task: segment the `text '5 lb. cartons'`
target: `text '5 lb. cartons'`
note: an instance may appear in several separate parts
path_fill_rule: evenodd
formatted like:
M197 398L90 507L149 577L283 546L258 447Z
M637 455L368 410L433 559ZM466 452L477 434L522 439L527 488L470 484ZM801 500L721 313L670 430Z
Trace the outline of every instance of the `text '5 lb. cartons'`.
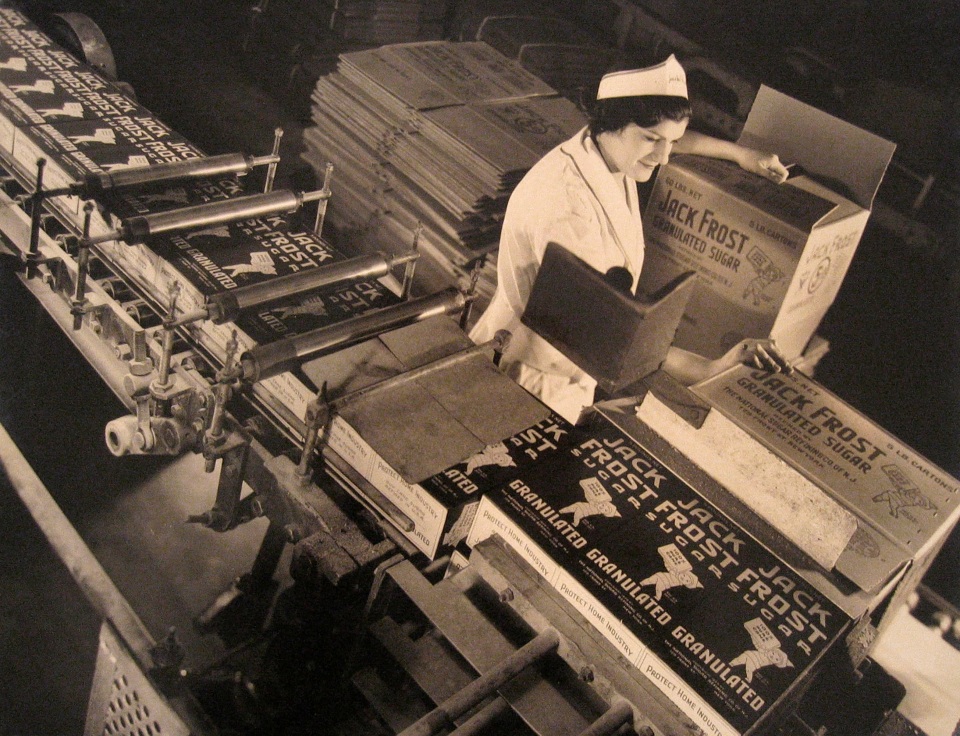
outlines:
M769 88L761 86L738 142L749 147L774 152L791 167L792 176L780 185L725 161L697 156L678 156L660 170L643 217L647 250L639 289L652 293L684 271L694 270L699 278L676 336L675 345L711 358L719 357L743 338L773 338L789 359L800 356L838 293L868 219L873 200L896 145Z

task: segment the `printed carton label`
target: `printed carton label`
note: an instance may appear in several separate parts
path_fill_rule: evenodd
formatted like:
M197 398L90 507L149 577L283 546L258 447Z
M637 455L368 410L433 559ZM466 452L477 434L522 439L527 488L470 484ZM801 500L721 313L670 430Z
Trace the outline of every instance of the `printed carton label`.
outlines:
M842 503L852 508L892 535L904 547L917 553L926 541L952 517L960 501L960 483L906 446L821 386L802 374L773 374L740 366L695 386L693 390L774 451L814 480Z
M611 626L600 630L643 670L643 648L667 665L701 701L741 734L753 729L805 676L850 622L839 609L617 428L600 419L587 427L576 427L576 440L554 457L523 470L515 479L488 494L491 503L554 564L535 562L538 568L551 571L550 583L556 587L560 568L588 592L587 601L610 613Z

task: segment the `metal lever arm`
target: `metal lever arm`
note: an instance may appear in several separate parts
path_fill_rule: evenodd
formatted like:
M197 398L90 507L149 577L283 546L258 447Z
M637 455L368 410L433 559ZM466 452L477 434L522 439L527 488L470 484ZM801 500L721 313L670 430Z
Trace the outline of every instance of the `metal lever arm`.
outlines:
M245 175L258 166L267 165L271 167L267 180L271 185L276 166L280 161L279 144L283 131L278 127L275 131L273 150L269 155L257 157L236 153L231 153L129 168L114 171L88 174L81 180L60 189L52 189L42 192L43 196L77 195L86 198L95 198L109 191L156 185L232 174ZM273 187L268 185L267 192Z
M377 278L390 272L394 266L412 261L419 256L415 251L392 258L384 254L373 254L361 256L336 263L300 271L226 292L211 295L203 308L184 316L174 324L179 326L201 319L208 319L218 324L236 320L243 312L261 308L268 304L333 285L350 279Z

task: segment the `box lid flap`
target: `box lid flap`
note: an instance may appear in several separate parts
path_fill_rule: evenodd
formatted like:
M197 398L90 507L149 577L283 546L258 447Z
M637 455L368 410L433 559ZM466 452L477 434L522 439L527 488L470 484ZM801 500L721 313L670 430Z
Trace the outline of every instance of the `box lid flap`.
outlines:
M787 224L805 235L833 211L837 206L836 197L827 198L806 188L779 184L745 170L730 161L695 155L679 155L670 163L709 178L712 184L740 199L749 205Z
M738 140L741 144L773 150L784 162L799 162L809 173L821 177L827 184L832 180L842 183L860 206L869 210L897 145L878 136L762 84Z

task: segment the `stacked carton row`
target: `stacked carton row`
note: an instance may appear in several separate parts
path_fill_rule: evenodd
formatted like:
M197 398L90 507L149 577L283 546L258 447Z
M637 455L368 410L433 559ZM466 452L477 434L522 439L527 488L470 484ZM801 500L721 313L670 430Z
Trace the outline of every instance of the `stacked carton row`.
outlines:
M32 187L42 158L44 189L60 188L94 174L202 157L202 152L102 76L61 49L15 7L0 7L0 155L5 166ZM178 290L177 312L185 314L202 307L207 296L344 259L343 255L312 232L297 228L294 220L276 214L182 233L147 237L143 243L130 244L116 239L98 245L98 253L137 285L137 290L155 305L168 305L173 290ZM190 328L198 345L221 361L234 333L241 351L272 340L313 329L398 300L394 294L377 280L364 280L274 304L256 314L245 315L235 324L198 323ZM217 179L173 184L144 191L110 194L97 202L91 218L91 236L115 234L126 219L245 195L241 180L233 175ZM316 390L291 374L282 374L255 389L286 419L296 424ZM54 196L45 203L77 232L82 230L86 214L85 203L75 196Z
M281 0L268 6L267 11L277 26L281 25L293 33L294 37L307 38L312 34L329 31L338 39L352 44L374 45L440 38L443 34L446 11L446 0Z
M537 77L482 42L461 43L440 41L390 46L342 55L337 72L320 79L313 93L313 126L305 131L306 159L317 169L330 160L336 169L330 220L340 230L351 235L363 249L396 251L408 248L419 225L423 229L419 243L429 261L426 279L447 284L497 247L500 225L508 196L523 174L546 152L576 132L586 122L581 112ZM495 271L489 262L480 288L492 292Z
M511 468L513 475L484 493L467 541L472 546L496 533L588 621L631 666L674 704L675 725L655 724L665 733L698 732L718 736L771 733L852 622L834 603L705 499L690 484L602 413L566 432L554 450L535 464ZM771 576L777 581L760 591Z

